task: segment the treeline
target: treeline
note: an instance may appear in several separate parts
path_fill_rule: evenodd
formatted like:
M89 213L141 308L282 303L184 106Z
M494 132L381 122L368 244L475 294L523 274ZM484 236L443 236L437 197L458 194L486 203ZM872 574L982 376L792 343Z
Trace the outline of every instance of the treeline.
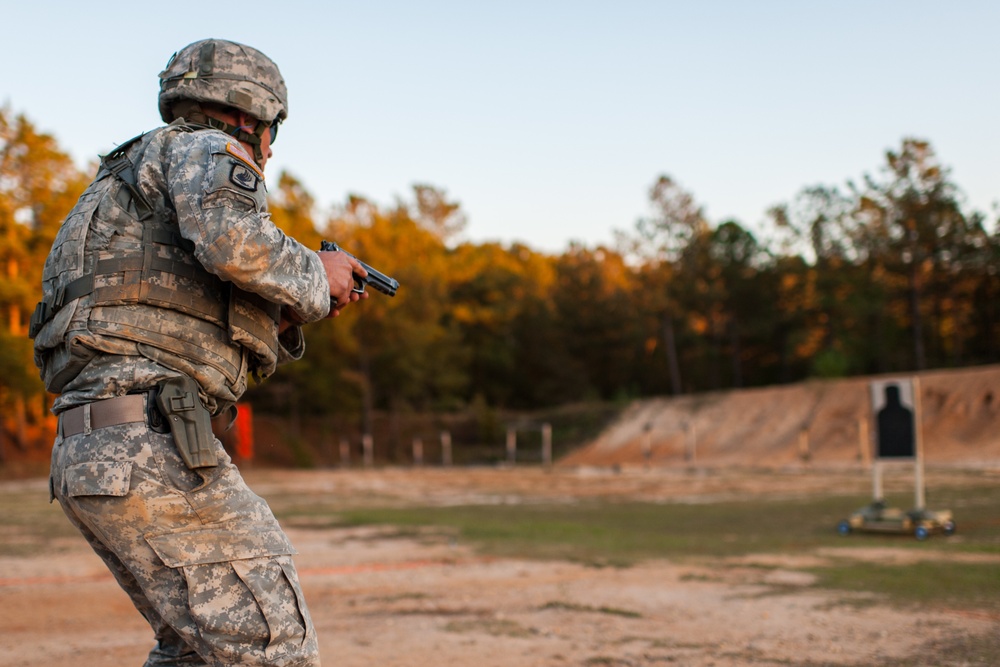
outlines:
M709 221L696 199L668 175L657 178L649 190L650 215L618 234L614 247L569 246L561 255L540 253L527 246L461 242L465 213L442 189L418 184L407 198L385 206L356 195L329 211L320 211L312 194L288 172L272 179L270 197L274 222L311 248L330 238L403 284L396 299L377 294L335 319L308 327L306 361L286 367L247 395L259 410L290 410L302 414L334 413L369 420L374 411L455 411L471 405L533 409L589 399L609 400L791 382L811 378L964 366L997 362L1000 238L982 213L964 210L962 193L927 141L907 139L887 155L884 169L853 184L808 187L767 213L768 224L754 233L737 220ZM40 268L60 222L88 180L50 136L40 132L25 117L0 108L0 303L5 321L0 330L0 399L10 435L41 419L48 403L31 362L26 322L39 296Z

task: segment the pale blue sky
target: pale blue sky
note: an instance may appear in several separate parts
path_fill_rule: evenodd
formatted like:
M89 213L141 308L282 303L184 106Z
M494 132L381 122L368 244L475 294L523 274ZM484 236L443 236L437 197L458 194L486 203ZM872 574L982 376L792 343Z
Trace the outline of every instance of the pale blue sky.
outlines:
M973 208L995 219L994 203L1000 199L1000 81L1000 1L688 1L461 1L271 2L244 1L230 6L132 2L6 2L0 51L0 102L28 115L42 129L52 133L80 164L157 124L157 75L173 52L204 36L226 38L256 46L277 61L290 89L290 118L281 130L268 171L272 178L283 168L300 178L325 208L356 192L387 206L417 183L437 185L461 203L469 218L466 239L521 241L538 250L561 252L572 239L592 246L613 241L613 229L628 230L647 211L647 190L659 174L668 173L700 201L713 223L732 217L756 231L769 206L790 200L806 185L840 185L882 168L885 153L908 135L930 140Z

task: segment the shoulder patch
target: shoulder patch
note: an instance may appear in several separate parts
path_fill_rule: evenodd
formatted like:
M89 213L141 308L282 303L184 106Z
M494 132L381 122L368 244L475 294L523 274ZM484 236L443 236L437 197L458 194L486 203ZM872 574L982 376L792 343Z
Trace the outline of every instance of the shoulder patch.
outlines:
M226 148L227 153L234 158L229 174L229 181L241 189L253 192L257 191L259 183L264 177L260 171L253 162L249 160L241 146L232 142L228 142Z
M253 192L257 191L259 180L256 173L241 162L233 162L228 179L239 188Z
M256 164L243 148L240 144L231 141L227 143L226 150L229 154L243 162L251 169L255 172L258 178L264 179L264 175Z

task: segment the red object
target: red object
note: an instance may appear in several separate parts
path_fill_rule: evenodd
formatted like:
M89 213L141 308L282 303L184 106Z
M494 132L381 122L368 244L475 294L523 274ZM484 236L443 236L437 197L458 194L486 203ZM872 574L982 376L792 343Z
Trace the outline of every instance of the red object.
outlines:
M254 449L253 422L252 407L248 404L239 405L237 416L233 428L233 449L237 458L241 460L248 461L253 459Z

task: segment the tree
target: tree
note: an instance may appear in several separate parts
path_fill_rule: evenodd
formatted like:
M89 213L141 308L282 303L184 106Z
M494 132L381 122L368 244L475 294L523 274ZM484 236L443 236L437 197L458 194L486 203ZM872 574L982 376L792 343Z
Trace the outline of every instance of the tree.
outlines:
M359 306L350 308L345 313L355 332L355 367L363 381L365 414L380 405L395 412L411 409L430 409L455 404L466 392L468 351L460 345L460 331L449 315L449 252L436 233L421 225L411 214L412 208L403 201L385 212L363 198L352 197L342 209L335 211L328 224L326 233L372 265L397 278L402 283L398 298L371 298Z
M449 317L454 319L469 358L470 401L478 394L491 405L521 407L542 404L556 394L551 383L561 375L557 364L547 365L562 347L558 345L550 295L555 281L555 269L551 258L518 244L506 248L497 243L476 244L462 243L449 256ZM554 349L534 355L535 346L541 338L554 342ZM531 319L531 326L522 329L525 318ZM532 378L527 383L522 380L525 375Z
M970 261L974 263L985 244L985 234L977 218L967 218L961 211L959 190L927 141L909 138L903 140L900 150L886 152L886 163L881 180L866 175L860 207L871 225L871 252L880 259L880 263L905 286L907 318L912 340L912 367L921 370L929 366L928 345L935 365L945 362L943 332L955 332L957 323L964 324L970 315L958 303L968 303L969 287L960 287L955 278Z
M22 447L27 445L29 425L40 424L45 418L47 401L33 362L30 342L27 338L28 319L41 295L41 274L45 258L61 222L85 187L87 180L51 135L41 132L23 115L14 115L9 108L3 106L0 110L0 313L2 317L0 340L0 408L4 417L12 419L15 439ZM5 428L11 425L7 418L0 423L0 440Z
M871 340L865 330L869 316L881 309L880 291L871 287L871 274L858 268L865 254L858 211L858 198L843 194L838 188L819 185L805 188L798 193L791 204L773 207L769 213L776 229L784 233L783 252L787 253L790 247L797 248L809 263L806 284L812 286L809 299L801 303L805 338L811 342L812 374L823 377L839 377L865 368L864 359L878 343Z
M448 201L445 191L427 184L418 184L413 186L415 200L412 213L412 218L446 244L452 241L463 231L467 221L465 214L461 209L460 203Z
M676 262L697 238L707 232L709 226L701 206L697 204L693 196L669 176L661 175L650 188L648 195L653 213L651 217L643 218L637 221L636 228L639 243L638 252L645 257L662 261Z
M552 297L557 325L561 333L562 347L570 353L569 367L579 379L563 389L572 392L572 399L595 398L609 399L630 388L636 353L641 347L641 332L637 332L637 319L630 305L634 291L633 272L618 253L605 248L590 250L575 243L556 262L556 287Z
M802 254L808 261L818 263L835 259L852 260L858 257L856 245L857 221L853 214L856 208L856 198L843 194L836 186L817 185L804 188L797 194L791 204L772 207L768 212L774 227L779 233L780 252L784 254Z
M762 311L770 300L760 288L757 269L767 260L768 255L758 243L755 237L735 220L728 220L719 225L709 236L709 254L715 269L714 274L719 284L715 291L721 302L723 325L722 329L728 337L731 366L731 387L741 387L744 383L744 359L745 341L754 329L754 323L763 320Z
M669 176L661 175L649 189L649 200L653 212L651 216L639 219L635 226L635 237L619 235L619 243L625 255L635 257L640 261L652 265L653 269L644 273L645 288L660 295L656 308L673 394L681 394L683 390L678 350L676 325L681 319L680 315L686 282L693 268L692 260L697 254L692 248L708 231L709 227L701 206L697 204L692 194L686 191Z

